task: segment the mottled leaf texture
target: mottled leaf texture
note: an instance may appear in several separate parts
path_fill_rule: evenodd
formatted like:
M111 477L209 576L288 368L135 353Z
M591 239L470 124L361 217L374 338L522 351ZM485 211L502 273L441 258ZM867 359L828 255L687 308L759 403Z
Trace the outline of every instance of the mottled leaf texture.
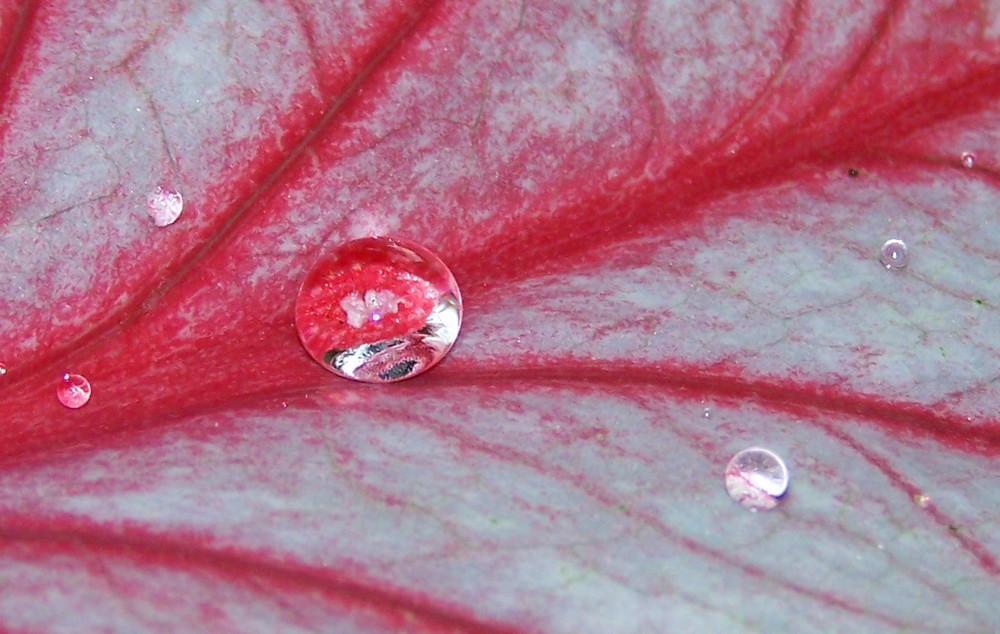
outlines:
M1000 4L981 1L417 0L6 1L0 7L0 338L0 628L11 631L477 632L1000 632L1000 381ZM396 385L360 385L334 377L308 358L293 329L297 285L322 253L349 239L375 234L417 240L452 266L466 298L465 329L447 360L424 376ZM765 445L786 459L793 482L775 511L750 514L727 497L721 473L736 450ZM158 228L147 215L146 198L158 188L181 192L186 206L175 224ZM94 397L79 411L60 406L54 389L66 371L88 377ZM888 271L877 258L888 238L906 240L909 266Z

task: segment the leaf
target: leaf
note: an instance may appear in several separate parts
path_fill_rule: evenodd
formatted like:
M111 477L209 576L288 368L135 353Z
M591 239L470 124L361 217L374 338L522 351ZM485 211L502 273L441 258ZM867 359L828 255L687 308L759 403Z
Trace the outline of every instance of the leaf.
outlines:
M0 357L5 366L0 427L0 617L6 630L647 631L679 630L986 631L997 628L998 302L997 155L998 15L984 2L876 3L854 8L835 3L380 2L6 3L0 10L2 38ZM466 298L464 331L449 358L431 373L398 386L366 386L335 379L307 358L291 325L295 289L318 255L346 239L388 233L423 243L449 262ZM720 479L729 456L750 444L771 447L790 464L792 489L774 512L750 515L728 499ZM177 223L158 229L145 215L145 196L158 187L177 189L187 202ZM67 410L54 397L55 383L68 370L90 378L94 399L81 410ZM876 259L882 241L896 236L909 245L908 267L886 271Z

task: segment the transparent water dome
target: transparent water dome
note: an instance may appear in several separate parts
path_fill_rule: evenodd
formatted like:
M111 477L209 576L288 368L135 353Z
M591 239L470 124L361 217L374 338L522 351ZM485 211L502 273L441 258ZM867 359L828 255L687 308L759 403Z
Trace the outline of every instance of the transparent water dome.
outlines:
M452 274L440 258L427 249L410 241L381 237L368 237L345 243L320 260L306 276L296 300L295 321L300 340L311 357L328 370L345 378L374 383L396 382L419 375L440 362L456 341L462 321L462 304L460 292Z
M90 401L92 390L90 383L84 376L77 374L65 373L56 387L56 394L59 402L66 407L72 409L79 409L85 405Z
M886 241L879 250L879 262L888 269L894 269L898 270L906 267L908 263L908 248L903 240L894 238Z
M177 221L183 210L183 196L176 190L157 187L147 196L147 213L157 227L166 227Z
M786 493L789 482L789 473L784 461L775 453L762 447L751 447L735 454L726 467L724 478L726 488L731 498L745 508L753 512L772 509L776 507L781 497Z

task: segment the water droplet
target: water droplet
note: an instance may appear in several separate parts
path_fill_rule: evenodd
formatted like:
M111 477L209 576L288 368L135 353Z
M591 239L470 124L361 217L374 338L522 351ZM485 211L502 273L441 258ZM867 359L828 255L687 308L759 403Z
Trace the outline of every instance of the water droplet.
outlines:
M711 410L709 407L705 407L703 410L702 414L703 418L707 419L711 418Z
M183 198L178 191L171 189L165 189L159 186L147 196L147 211L156 226L164 227L174 223L179 217L183 209Z
M308 353L327 369L343 377L373 383L393 382L413 377L431 368L445 356L457 338L462 319L462 304L459 289L450 271L438 257L423 247L412 242L379 237L371 237L352 241L342 245L320 261L306 276L296 300L295 321L300 339Z
M5 364L1 363L0 364L0 376L4 376L7 372L7 368Z
M77 409L82 407L87 404L91 397L91 386L88 380L84 377L80 375L67 373L62 378L57 388L57 396L59 401L65 406L72 409Z
M928 508L931 504L932 500L930 496L924 493L920 493L913 496L914 501L919 507L924 509Z
M908 252L906 244L901 239L890 239L883 244L879 252L879 261L888 269L901 269L907 266L908 258Z
M847 172L848 176L852 178L854 178L858 177L859 173L858 169L853 168L849 168Z
M752 447L736 453L727 465L724 476L726 489L732 499L751 511L769 510L777 506L778 500L788 490L789 474L786 466L780 457L770 450L758 447Z
M974 153L966 151L961 154L961 164L966 168L970 169L974 167L976 157Z

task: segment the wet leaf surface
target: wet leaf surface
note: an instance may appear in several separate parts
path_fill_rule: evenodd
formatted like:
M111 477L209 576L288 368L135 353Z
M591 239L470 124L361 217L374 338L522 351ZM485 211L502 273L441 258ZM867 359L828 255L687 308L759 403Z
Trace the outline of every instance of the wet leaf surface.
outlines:
M987 2L878 3L380 2L4 3L0 8L0 359L9 370L0 379L0 621L13 630L660 631L665 628L713 630L992 631L998 627L998 513L1000 270L997 175L1000 14ZM450 264L465 297L465 329L447 360L424 376L396 385L360 385L337 379L308 359L293 326L294 293L314 261L343 241L375 233L422 242ZM791 490L774 512L749 514L727 497L722 472L733 453L756 444L778 452L791 470ZM157 228L146 212L146 197L160 188L181 192L185 209L175 224ZM66 371L88 377L94 396L78 411L60 406L54 389ZM907 268L886 271L877 252L890 237L906 240Z

